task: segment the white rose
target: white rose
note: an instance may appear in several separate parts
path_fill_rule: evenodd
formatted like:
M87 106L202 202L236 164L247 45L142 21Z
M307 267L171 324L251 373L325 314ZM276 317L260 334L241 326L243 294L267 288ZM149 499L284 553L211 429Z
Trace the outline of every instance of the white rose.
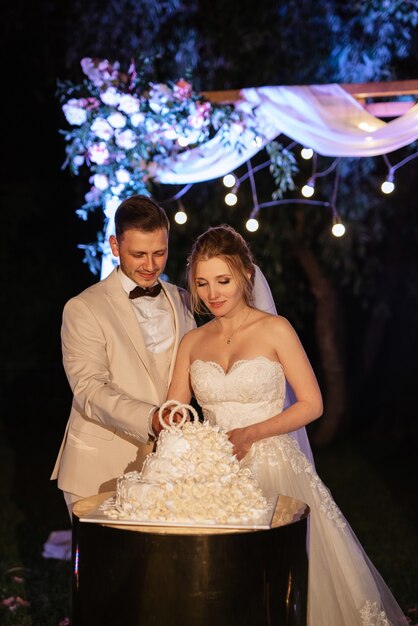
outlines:
M92 123L91 130L93 134L102 139L108 141L113 134L113 130L109 123L103 118L99 117Z
M117 90L115 87L108 87L104 92L100 94L100 97L104 104L105 104L109 106L117 106L121 98L121 94Z
M67 103L63 105L62 109L67 120L71 125L75 125L80 126L85 122L87 118L87 114L85 109L81 106L80 102L76 99L70 99Z
M90 146L88 151L90 159L93 162L100 165L104 163L109 157L109 152L104 142L100 142L94 144Z
M108 122L113 128L118 129L123 128L126 124L126 120L125 116L118 112L115 112L108 116L107 120Z
M150 93L149 101L149 105L152 110L157 113L166 114L169 109L165 105L168 100L172 98L172 91L167 85L163 84L153 84Z
M159 125L152 119L147 119L145 123L146 129L149 133L152 133L159 129Z
M116 133L115 141L118 146L126 150L132 149L136 144L137 142L135 133L129 129L122 132Z
M128 183L130 180L131 176L129 172L125 169L118 169L115 174L116 178L119 183Z
M120 198L116 195L112 195L111 197L106 199L105 210L104 212L106 217L109 219L113 219L115 213L120 203Z
M134 114L130 116L130 120L132 125L136 128L137 127L142 123L143 123L145 119L145 115L143 113L139 112L138 113L134 113Z
M176 140L178 136L178 135L176 131L173 127L169 127L163 131L163 134L166 139L171 140Z
M117 196L120 196L125 186L126 185L122 184L122 183L116 186L112 186L111 189L112 193Z
M136 113L139 111L140 104L137 98L129 94L125 94L120 97L118 108L123 112L129 115Z
M95 187L103 191L104 190L108 188L109 184L108 178L106 175L102 174L95 174L93 178L93 182Z

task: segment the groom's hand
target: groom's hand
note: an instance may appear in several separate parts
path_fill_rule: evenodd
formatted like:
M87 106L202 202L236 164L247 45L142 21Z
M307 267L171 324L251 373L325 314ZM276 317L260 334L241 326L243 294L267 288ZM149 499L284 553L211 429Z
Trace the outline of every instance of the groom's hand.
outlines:
M154 433L157 437L163 429L162 425L159 418L159 409L157 408L154 412L152 416L152 428ZM162 420L165 424L169 425L170 421L170 414L172 409L167 408L162 411ZM178 423L182 418L182 414L176 411L173 415L172 420L174 423Z

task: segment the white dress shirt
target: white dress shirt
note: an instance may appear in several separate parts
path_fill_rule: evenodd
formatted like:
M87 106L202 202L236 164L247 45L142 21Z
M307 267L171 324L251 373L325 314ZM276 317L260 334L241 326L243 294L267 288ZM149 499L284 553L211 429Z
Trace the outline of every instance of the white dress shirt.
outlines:
M144 296L130 300L132 305L141 330L146 348L152 353L160 353L166 351L173 345L175 332L174 325L173 316L170 304L163 290L156 297ZM135 282L124 274L122 270L118 268L118 275L123 288L127 294L138 285Z
M171 348L174 342L174 336L175 332L173 316L170 304L165 294L163 288L157 297L144 296L130 300L136 317L138 321L144 340L145 345L148 351L157 355ZM137 285L134 281L124 274L120 267L118 269L118 276L124 290L128 295ZM159 407L153 407L150 411L148 417L148 432L150 440L155 440L155 436L152 427L152 421L153 413Z

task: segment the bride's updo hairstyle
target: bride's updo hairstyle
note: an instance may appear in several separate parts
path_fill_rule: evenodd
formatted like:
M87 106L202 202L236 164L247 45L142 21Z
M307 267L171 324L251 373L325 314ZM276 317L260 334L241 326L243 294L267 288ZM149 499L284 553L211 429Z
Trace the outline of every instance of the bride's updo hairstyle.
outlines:
M253 302L253 288L255 272L254 263L251 251L242 236L229 225L223 225L210 228L199 236L195 242L188 258L187 273L188 286L190 291L192 308L197 314L208 313L198 295L196 283L196 271L198 263L216 257L222 258L227 264L235 280L242 290L245 303L251 306Z

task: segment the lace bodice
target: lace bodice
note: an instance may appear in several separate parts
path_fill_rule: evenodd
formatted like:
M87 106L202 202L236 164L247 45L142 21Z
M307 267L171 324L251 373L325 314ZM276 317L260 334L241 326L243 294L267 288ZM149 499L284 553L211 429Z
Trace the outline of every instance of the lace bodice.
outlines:
M197 400L203 411L205 418L212 422L217 422L225 431L262 421L282 411L285 395L285 379L282 365L278 362L260 356L253 359L236 361L227 373L219 364L213 361L196 360L190 365L191 382Z

